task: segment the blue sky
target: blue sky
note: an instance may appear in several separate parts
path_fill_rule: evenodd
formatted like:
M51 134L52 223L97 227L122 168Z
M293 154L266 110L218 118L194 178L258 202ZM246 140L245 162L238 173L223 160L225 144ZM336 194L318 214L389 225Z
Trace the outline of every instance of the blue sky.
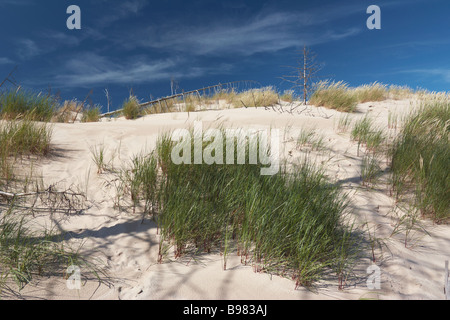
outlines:
M289 73L287 66L295 65L299 50L306 44L317 54L318 61L323 63L322 76L346 82L352 86L378 81L387 84L405 85L436 91L450 91L450 0L354 0L344 1L260 0L256 1L168 0L133 0L129 1L109 0L0 0L0 81L16 66L15 79L24 87L39 91L59 92L62 98L83 100L92 89L91 99L95 103L106 105L105 88L110 92L113 108L120 106L131 90L143 101L170 94L170 80L175 78L181 89L190 90L219 83L240 80L252 80L284 90L290 86L280 80L281 75ZM374 4L381 8L381 30L370 30L366 27L367 7ZM66 10L69 5L78 5L81 10L81 30L69 30L66 26L67 15Z

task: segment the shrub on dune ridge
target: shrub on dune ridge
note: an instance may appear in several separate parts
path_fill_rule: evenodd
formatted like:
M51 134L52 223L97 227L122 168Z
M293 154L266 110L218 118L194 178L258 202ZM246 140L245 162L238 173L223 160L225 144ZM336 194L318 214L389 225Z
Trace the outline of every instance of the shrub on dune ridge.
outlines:
M84 109L82 115L81 122L98 122L100 119L100 115L101 111L100 106L93 106L95 107L91 107Z
M140 116L141 112L139 104L140 104L138 98L135 96L131 95L124 103L122 112L126 119L131 120L137 119Z

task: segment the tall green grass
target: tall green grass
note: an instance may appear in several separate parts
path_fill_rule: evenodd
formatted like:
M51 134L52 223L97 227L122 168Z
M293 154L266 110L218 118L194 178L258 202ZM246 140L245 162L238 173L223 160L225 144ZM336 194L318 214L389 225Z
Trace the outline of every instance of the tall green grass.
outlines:
M413 194L411 205L421 212L423 216L430 216L437 221L450 218L450 142L449 138L450 128L450 103L448 99L435 100L424 101L418 110L410 114L405 123L398 138L394 142L391 152L392 166L392 181L394 190L400 199Z
M10 156L33 155L43 156L48 154L50 150L50 145L52 134L52 129L50 125L36 122L26 119L21 120L5 121L0 123L0 149L4 151L4 156Z
M177 165L172 162L171 156L175 143L171 141L170 134L160 136L154 153L134 158L129 174L130 178L128 185L132 200L151 202L161 236L160 249L160 262L164 257L168 247L174 247L175 257L180 257L188 253L210 252L216 250L223 254L225 269L228 255L232 252L239 254L243 262L251 262L257 270L288 276L295 280L297 285L311 285L326 274L334 271L342 280L352 267L352 262L356 255L352 225L346 219L347 199L338 187L328 181L322 169L307 161L290 171L283 165L281 172L273 176L261 176L262 164L212 164L185 164ZM258 152L257 138L240 142L245 144L247 161L251 149L255 147ZM237 145L236 145L234 162L237 163ZM203 143L203 151L209 144Z
M27 116L37 121L50 121L52 118L58 107L58 103L56 97L48 94L39 93L39 94L19 88L20 89L0 92L0 114L1 118L10 120Z
M15 178L17 172L16 160L31 156L46 156L50 151L52 132L52 126L46 123L39 123L26 119L21 120L7 121L0 121L0 187L8 186Z

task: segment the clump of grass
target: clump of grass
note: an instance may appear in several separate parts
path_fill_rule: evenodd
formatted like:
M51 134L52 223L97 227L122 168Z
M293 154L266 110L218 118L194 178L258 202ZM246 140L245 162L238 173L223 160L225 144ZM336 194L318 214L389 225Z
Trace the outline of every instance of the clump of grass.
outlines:
M141 154L133 157L132 162L131 170L127 171L126 179L130 188L130 194L134 209L139 205L141 201L144 201L144 213L154 213L152 205L156 203L157 187L157 178L158 174L156 157L152 154L147 155Z
M338 120L337 127L338 132L343 133L348 131L350 127L352 121L349 114L348 113L344 113L342 114L341 114Z
M136 96L130 95L130 96L124 103L122 112L126 119L131 120L137 119L141 114L140 106L140 102Z
M47 155L50 150L50 145L52 134L52 128L47 124L37 123L28 119L21 120L8 121L0 123L0 149L4 151L6 156L36 155L41 156Z
M189 95L184 98L184 106L185 112L193 112L197 110L197 109L201 104L201 99L198 97L193 95Z
M233 100L233 104L235 108L246 107L267 107L272 106L278 103L279 99L278 94L272 87L264 87L266 88L248 90L238 94Z
M52 119L53 122L66 123L70 122L74 122L77 115L81 114L83 107L83 103L80 102L76 100L72 100L68 101L65 101L61 107L60 107L56 110Z
M31 282L34 277L41 276L59 275L62 277L66 277L66 271L69 265L88 266L92 270L89 263L81 257L78 251L64 245L63 239L63 235L58 234L51 230L32 230L29 222L23 217L17 216L17 212L11 206L10 210L0 217L0 268L4 279L10 278L15 281L20 291L27 284Z
M292 103L294 100L294 91L292 90L287 90L280 96L280 100L285 102Z
M361 176L362 184L368 186L366 185L372 184L372 185L376 183L382 172L380 166L380 162L376 155L371 154L367 154L363 157L361 165Z
M237 94L233 87L230 89L224 89L216 90L211 98L213 100L224 100L231 105L236 98Z
M398 100L410 98L414 95L414 90L406 86L403 86L391 85L387 90L388 97L391 99Z
M279 174L272 176L261 176L260 171L262 164L185 164L177 165L172 162L171 155L174 145L169 135L163 135L158 141L148 175L151 179L151 184L155 185L154 164L156 159L162 175L157 186L158 226L161 230L160 259L166 250L168 243L175 247L175 256L179 257L191 250L196 252L218 250L224 255L224 268L226 268L227 255L234 247L245 264L249 259L257 270L288 276L295 280L297 285L311 285L328 271L333 270L342 278L351 267L351 259L355 256L352 229L345 219L347 201L338 186L328 183L323 170L306 161L292 172L288 172L284 166ZM255 139L244 140L247 159ZM209 144L203 143L203 151ZM237 163L237 151L233 163ZM185 141L193 146L194 141Z
M52 134L52 130L51 126L45 123L37 123L27 119L22 120L6 121L0 121L0 187L8 187L11 182L15 179L15 160L20 159L24 156L46 156L50 151L50 146Z
M382 101L386 100L388 92L386 85L384 85L376 82L374 83L360 86L355 89L354 90L357 97L359 103L371 102Z
M358 102L358 97L353 90L350 90L347 84L342 81L336 82L324 81L320 81L316 86L316 90L312 95L309 101L310 104L318 106L321 106L343 112L353 112Z
M392 184L398 198L413 194L412 206L421 212L423 216L430 216L438 221L450 218L450 142L449 138L450 126L450 103L448 99L432 100L424 101L418 110L410 114L402 128L400 134L394 143L391 151L392 167Z
M50 121L52 118L57 108L57 98L49 94L36 93L19 88L16 90L12 90L0 92L0 116L4 119L8 120L27 117L37 121Z
M101 108L100 106L92 106L94 107L89 107L84 109L82 115L81 122L97 122L100 120Z
M358 142L358 153L361 145L365 146L369 151L375 152L379 152L382 145L385 141L386 137L382 129L375 128L374 124L372 119L366 115L365 117L360 119L361 120L356 121L351 133L352 139Z
M325 147L325 140L324 136L317 134L316 130L311 128L307 129L302 129L298 137L297 142L297 147L302 147L306 146L311 148L313 150L319 151L324 149Z
M107 170L107 164L105 161L105 148L104 143L100 145L96 146L92 146L91 145L90 150L92 157L93 162L96 164L97 168L97 173L100 174Z

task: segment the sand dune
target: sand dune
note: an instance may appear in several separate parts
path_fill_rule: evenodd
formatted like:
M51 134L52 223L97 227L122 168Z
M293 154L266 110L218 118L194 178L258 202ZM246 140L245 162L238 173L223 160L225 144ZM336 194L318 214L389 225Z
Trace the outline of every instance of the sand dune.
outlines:
M341 113L331 110L311 107L301 113L281 113L271 108L231 109L184 113L155 114L131 122L121 118L94 123L55 124L53 143L57 155L43 160L39 169L46 184L76 185L85 190L92 206L84 214L66 219L52 221L62 230L69 231L74 245L83 243L82 252L99 260L109 276L102 285L94 278L84 281L81 290L68 290L65 279L54 278L42 279L26 287L20 294L29 299L279 299L353 299L368 298L391 299L444 299L443 282L445 260L450 260L450 226L423 222L429 234L418 233L405 249L403 234L391 236L396 221L390 213L394 203L384 183L373 189L362 187L360 176L361 155L357 156L357 144L351 141L349 133L338 133L335 127ZM106 147L106 157L113 160L116 167L144 149L152 150L160 133L177 128L189 126L194 121L201 121L205 126L219 124L239 128L266 126L280 129L283 134L282 154L293 161L305 152L295 146L295 140L302 128L313 128L325 137L326 151L317 154L317 161L324 161L329 176L351 194L351 206L359 224L369 223L377 238L383 239L383 246L375 251L381 274L381 289L370 290L367 286L367 269L371 264L370 258L362 259L356 267L354 277L348 280L346 288L339 292L335 279L327 279L317 284L313 291L304 288L296 289L292 280L263 273L255 273L252 267L241 264L240 257L232 255L224 272L222 256L215 253L201 255L193 259L189 257L158 264L158 237L156 224L148 218L142 219L143 214L119 211L114 206L114 189L109 173L98 174L89 148L102 144ZM387 128L389 112L403 116L411 107L410 100L388 101L359 104L352 120L370 114L380 126Z

